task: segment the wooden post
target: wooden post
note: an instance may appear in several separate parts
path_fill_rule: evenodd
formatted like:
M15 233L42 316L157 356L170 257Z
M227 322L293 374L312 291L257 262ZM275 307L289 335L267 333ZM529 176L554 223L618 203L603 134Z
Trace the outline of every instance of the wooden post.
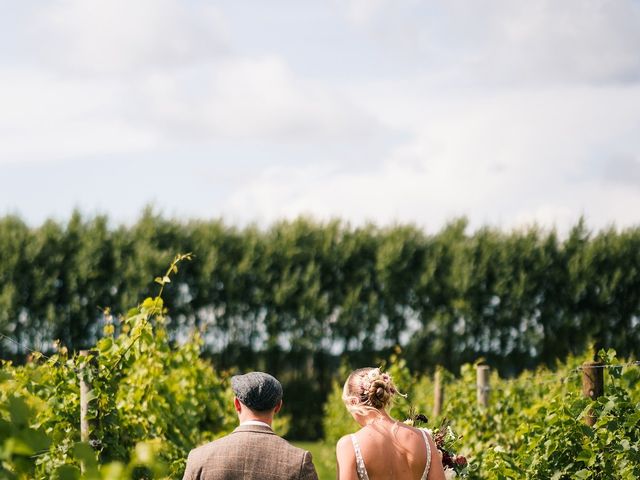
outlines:
M435 372L434 379L434 396L433 417L436 418L440 415L442 408L443 401L444 397L444 387L442 379L442 372L440 367L437 367Z
M582 366L582 392L584 396L592 400L596 399L604 394L604 364L601 362L585 362ZM597 419L591 410L584 418L585 423L590 426L594 425Z
M82 442L89 442L90 436L90 427L88 417L88 413L89 395L92 389L92 387L87 378L96 365L96 359L97 351L81 350L79 353L80 357L93 356L88 362L84 362L79 372L80 394L80 438Z
M477 402L479 407L484 408L488 407L489 403L490 383L490 367L487 365L477 365Z

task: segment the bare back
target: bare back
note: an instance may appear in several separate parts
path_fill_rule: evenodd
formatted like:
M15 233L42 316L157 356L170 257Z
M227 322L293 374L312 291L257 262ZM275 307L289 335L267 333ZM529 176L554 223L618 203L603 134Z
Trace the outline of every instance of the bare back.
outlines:
M440 480L444 479L441 461L431 438L427 435L428 446L421 431L407 425L397 422L383 422L369 424L355 434L366 469L369 480L419 480L423 478L430 480ZM348 437L344 437L338 444L337 448L339 473L339 478L347 480L358 479L355 464L355 451L353 442ZM422 476L428 468L428 476Z

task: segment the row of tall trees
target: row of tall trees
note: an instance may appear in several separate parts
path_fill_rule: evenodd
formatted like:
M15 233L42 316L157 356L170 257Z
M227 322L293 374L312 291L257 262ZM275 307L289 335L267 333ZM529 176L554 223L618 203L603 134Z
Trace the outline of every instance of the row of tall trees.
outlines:
M483 357L505 375L583 351L590 342L616 349L623 356L637 356L640 349L640 228L591 232L581 221L565 236L535 228L508 232L486 227L470 233L465 219L453 221L438 232L430 233L411 225L354 227L339 221L320 223L305 219L274 224L267 228L230 226L221 221L183 221L164 218L148 209L134 225L116 226L103 216L85 218L76 212L67 222L48 221L34 228L13 215L0 218L0 358L24 357L29 348L48 351L56 339L71 350L93 345L102 332L106 306L117 315L158 290L152 279L165 270L177 252L194 252L195 260L182 265L163 295L171 317L167 329L176 343L186 338L194 328L201 329L207 351L221 368L264 369L280 376L288 393L288 410L295 418L290 436L309 439L321 435L322 404L341 358L354 366L371 365L401 344L409 367L422 372L439 363L454 372L460 364Z
M119 313L155 290L151 280L166 267L177 252L194 252L195 260L185 265L165 294L171 313L170 330L177 341L195 327L203 330L207 349L231 361L254 353L276 362L285 354L343 354L353 357L402 345L410 365L418 370L439 363L451 369L482 356L502 370L525 368L583 350L589 342L616 349L623 355L638 354L640 342L640 228L592 232L580 221L563 239L555 232L536 229L506 232L486 227L470 233L464 219L453 221L438 232L431 234L411 225L354 227L339 221L319 223L306 219L277 223L264 229L253 226L237 228L220 221L181 221L168 219L147 210L133 226L114 226L103 216L84 218L76 212L67 222L48 221L37 227L30 227L12 215L0 219L0 332L26 346L48 349L56 338L71 349L91 344L99 334L105 306ZM0 343L3 356L24 351L6 338Z

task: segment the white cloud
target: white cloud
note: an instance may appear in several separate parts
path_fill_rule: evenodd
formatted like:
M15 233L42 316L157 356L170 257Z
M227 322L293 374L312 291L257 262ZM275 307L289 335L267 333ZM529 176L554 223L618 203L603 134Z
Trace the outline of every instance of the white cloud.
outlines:
M338 216L359 223L368 219L378 222L415 221L434 230L455 215L468 215L475 227L487 222L511 227L531 222L569 224L583 213L598 226L616 219L624 225L640 221L635 205L640 204L639 165L640 88L636 82L640 68L640 8L630 0L512 2L505 0L474 1L354 0L339 5L352 22L353 31L336 33L336 38L354 41L342 58L363 60L363 70L335 71L334 53L317 42L304 62L287 50L267 47L316 35L333 35L333 16L326 12L317 31L261 31L234 44L226 25L238 25L245 19L236 7L224 11L238 16L232 21L206 2L169 0L58 0L40 5L37 20L29 22L30 47L23 47L15 64L0 57L0 163L87 157L119 152L123 162L149 151L159 152L169 172L182 156L196 152L206 173L211 164L227 172L226 158L242 159L230 181L215 173L206 183L200 173L184 173L183 182L230 193L227 202L206 209L235 219L270 221L307 212L323 218ZM186 189L182 204L202 205L195 190ZM273 7L273 16L282 15L280 3ZM361 38L364 30L379 43Z
M362 145L363 151L383 133L383 127L369 114L339 93L323 85L300 78L278 57L265 57L256 59L238 58L175 71L153 72L124 80L114 77L70 78L39 69L4 70L0 80L0 110L4 112L0 119L0 163L28 161L54 160L112 153L134 153L192 143L201 144L222 140L277 144L335 144Z
M30 46L22 47L21 60L10 68L0 62L0 107L4 113L0 120L0 162L54 160L118 152L131 154L171 146L230 139L277 143L357 142L380 133L380 126L372 117L327 85L301 77L280 57L273 55L249 56L231 53L223 14L206 3L171 0L57 0L32 11L15 15L22 23L18 29L29 31Z
M611 182L625 186L640 189L640 154L637 149L635 154L626 154L619 152L604 162L603 171L604 179Z
M379 135L381 127L374 118L335 91L323 85L298 77L281 58L271 56L256 58L241 58L225 60L202 68L184 70L179 74L153 74L138 85L133 107L148 118L140 120L156 124L168 135L176 134L206 139L227 138L289 142L296 143L332 141L356 142Z
M136 152L149 148L157 144L157 135L147 129L135 127L123 121L120 114L125 90L119 82L95 80L88 82L66 79L38 70L19 70L9 71L5 69L0 77L0 109L3 113L0 117L0 163L17 163L27 161L57 160L68 157L115 153Z
M444 76L442 82L475 85L488 83L501 85L570 82L626 82L640 80L640 58L637 54L640 44L640 6L635 0L611 0L589 1L578 0L514 2L510 0L493 0L482 2L470 0L438 0L431 2L418 2L411 0L366 2L351 0L344 5L346 15L358 25L363 25L378 42L411 62L423 64L431 76Z
M625 226L640 221L640 214L628 206L640 203L640 189L621 189L604 178L599 163L603 154L627 131L629 125L640 123L640 86L626 89L592 87L576 90L563 89L497 95L488 100L484 95L468 96L457 101L442 101L436 96L415 102L410 113L408 108L400 112L380 111L379 115L398 125L414 122L415 138L392 152L381 167L355 173L301 167L296 169L273 169L253 177L229 202L229 210L248 220L259 218L274 220L280 215L291 217L308 212L322 218L341 217L356 222L372 219L382 222L415 221L430 228L438 228L453 217L467 214L475 227L486 223L512 227L536 221L548 226L572 224L583 213L595 226L605 226L615 217ZM640 149L640 140L626 144L626 148Z
M346 5L347 10L347 14L350 20L359 25L365 25L370 22L382 11L384 7L389 5L389 0L349 0L343 4ZM340 3L339 0L335 3Z
M58 0L44 6L31 28L32 40L36 58L66 73L135 73L145 69L173 67L214 58L228 49L225 21L220 12L212 6L193 4L176 0Z

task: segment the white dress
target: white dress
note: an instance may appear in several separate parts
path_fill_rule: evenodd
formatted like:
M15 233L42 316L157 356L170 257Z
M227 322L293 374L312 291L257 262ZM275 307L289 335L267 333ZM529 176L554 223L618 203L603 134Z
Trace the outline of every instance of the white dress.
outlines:
M353 444L356 460L356 467L359 480L369 480L368 474L364 462L357 437L353 434L350 435ZM425 442L427 456L425 469L420 480L426 480L429 472L431 460L431 453L430 444L424 430L420 429Z

